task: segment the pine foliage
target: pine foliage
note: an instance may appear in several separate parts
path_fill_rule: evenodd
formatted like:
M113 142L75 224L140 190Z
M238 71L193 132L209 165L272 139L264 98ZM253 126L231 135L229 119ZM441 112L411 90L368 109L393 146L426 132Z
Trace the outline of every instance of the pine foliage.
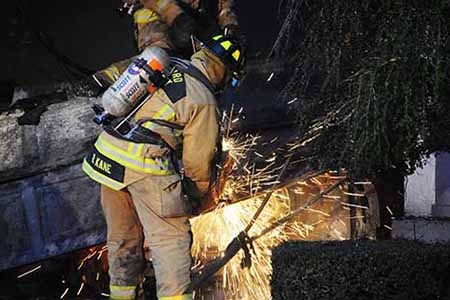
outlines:
M436 151L449 151L450 144L450 2L446 0L400 0L368 1L350 0L346 1L326 0L286 0L281 4L286 10L286 17L273 51L275 55L284 56L289 55L295 63L291 76L282 94L286 102L298 97L294 107L301 136L316 138L301 149L310 157L305 162L316 169L346 167L354 177L371 177L394 168L407 175L422 163L424 157Z

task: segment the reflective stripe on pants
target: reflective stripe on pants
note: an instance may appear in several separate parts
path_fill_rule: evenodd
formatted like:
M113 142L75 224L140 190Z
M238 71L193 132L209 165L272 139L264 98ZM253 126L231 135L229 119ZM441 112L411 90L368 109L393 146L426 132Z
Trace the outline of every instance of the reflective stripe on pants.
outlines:
M125 300L131 300L135 299L136 293L136 286L119 286L110 284L110 299Z

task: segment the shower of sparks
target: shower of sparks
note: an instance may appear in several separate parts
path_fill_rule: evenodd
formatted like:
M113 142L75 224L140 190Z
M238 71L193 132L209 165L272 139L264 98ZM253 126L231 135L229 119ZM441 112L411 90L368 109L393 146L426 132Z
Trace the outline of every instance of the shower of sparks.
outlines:
M297 101L299 99L297 97L293 99L286 103L289 105Z
M238 194L240 197L251 196L261 191L266 186L273 184L279 170L278 168L275 168L276 155L266 159L267 165L262 168L256 168L254 163L250 160L250 153L260 158L265 156L253 150L258 143L261 137L257 135L249 135L251 134L242 135L231 130L232 120L241 117L242 109L237 112L234 111L234 106L232 106L230 112L223 114L222 121L222 132L224 132L222 145L223 151L227 153L232 161L231 170L228 170L229 174L225 183L222 194L220 198L227 199L234 199Z
M79 296L80 295L82 290L84 286L84 282L82 282L80 287L79 290L78 290L76 295Z
M21 274L18 276L16 277L19 279L34 272L38 270L43 266L40 265L36 267L22 274Z
M372 182L353 182L353 184L358 185L372 185Z
M344 194L348 196L359 197L365 197L365 194L358 193L354 193L346 192L344 190Z
M392 211L389 207L390 206L386 206L386 208L391 215L392 217L394 215Z
M222 291L225 300L250 299L270 300L270 276L272 272L271 261L271 252L273 248L288 240L308 240L327 237L332 239L341 240L350 238L350 214L345 209L347 203L339 199L345 197L339 188L330 195L331 204L304 208L307 218L295 218L254 241L251 259L253 265L249 268L241 269L241 262L245 254L241 250L216 276L208 286ZM198 270L209 261L222 256L228 244L245 228L264 198L264 194L260 194L248 200L228 205L221 203L215 210L197 217L191 220L194 237L192 252L195 262L193 269ZM269 201L249 233L249 237L256 236L265 229L268 225L290 213L293 209L306 202L309 197L317 196L318 192L337 181L326 174L300 181L294 181L291 185L276 189ZM302 194L300 203L294 204L291 196L292 192L300 188L311 189L307 196ZM208 290L204 291L200 288L197 299L211 299ZM363 217L353 218L362 222Z
M63 299L65 297L69 290L69 288L66 288L62 295L61 294L60 299Z
M312 227L299 222L295 222L278 228L253 243L254 251L252 251L252 268L241 269L241 261L243 257L243 251L239 252L224 268L215 280L225 292L225 299L270 299L270 275L272 271L271 264L271 250L278 245L294 237L297 239L306 238L312 229ZM192 252L197 264L202 264L221 255L231 240L243 230L262 201L261 197L223 207L219 207L212 212L195 218L191 221L194 235L195 237ZM282 192L276 191L249 233L250 236L259 232L268 224L289 212L289 204Z
M234 120L240 116L233 111L233 106L231 111L223 115L222 123L224 136L222 149L227 152L232 161L231 168L221 195L219 199L226 199L233 204L218 203L216 209L191 220L194 237L192 252L195 261L193 271L198 270L209 261L222 256L229 243L245 228L260 205L264 197L263 191L278 183L277 178L281 168L274 152L268 158L254 150L261 138L257 136L236 134L231 129ZM250 248L252 267L242 269L241 264L245 252L240 251L216 276L209 285L221 290L225 300L250 299L266 300L270 299L271 252L273 248L288 240L308 240L317 226L327 226L325 230L330 230L329 235L337 239L349 238L348 231L348 213L342 208L347 204L343 199L347 197L339 190L327 196L331 203L328 207L340 207L341 209L323 211L320 207L308 208L304 210L310 217L308 221L295 218L287 223L276 228L272 231L253 242L253 250ZM266 206L248 234L250 237L255 236L270 224L293 211L291 194L294 193L306 201L337 180L344 178L337 173L329 173L323 176L316 176L304 181L297 181L289 188L280 188L275 190ZM290 145L291 149L297 149L314 139L318 135L312 135L312 137ZM265 166L258 167L250 161L251 156L265 158ZM196 295L196 299L212 299L207 290L200 289ZM279 137L275 137L269 143L275 142ZM342 212L343 216L336 214L336 210ZM327 220L333 221L330 225L326 225ZM239 203L243 198L247 199Z
M347 206L356 208L365 209L367 210L369 208L366 206L359 205L348 203L341 201L341 203L343 206Z

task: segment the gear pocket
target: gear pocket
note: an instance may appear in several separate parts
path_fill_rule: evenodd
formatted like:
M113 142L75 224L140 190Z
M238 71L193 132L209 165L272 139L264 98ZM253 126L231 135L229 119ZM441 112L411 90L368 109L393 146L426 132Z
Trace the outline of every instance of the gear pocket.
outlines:
M166 218L175 217L180 217L190 215L192 212L192 207L191 205L184 195L182 191L182 184L178 175L172 175L168 176L157 176L161 190L161 195L160 199L161 203L161 216Z

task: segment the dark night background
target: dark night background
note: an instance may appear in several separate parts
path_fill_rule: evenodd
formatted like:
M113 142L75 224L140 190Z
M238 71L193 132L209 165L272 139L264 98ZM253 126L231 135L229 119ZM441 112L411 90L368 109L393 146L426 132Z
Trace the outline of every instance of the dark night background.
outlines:
M11 86L18 85L30 85L43 84L51 82L72 80L73 76L69 73L63 63L57 57L54 52L67 57L72 61L90 70L96 70L118 60L132 56L137 52L134 47L132 17L119 17L115 9L120 5L120 1L105 0L87 1L66 1L46 0L40 1L18 0L3 4L1 21L5 23L1 28L3 32L0 53L2 70L0 77L2 101L8 101L8 92ZM247 38L249 47L249 57L265 58L270 50L280 27L279 10L279 0L250 1L237 0L238 15L241 27Z

